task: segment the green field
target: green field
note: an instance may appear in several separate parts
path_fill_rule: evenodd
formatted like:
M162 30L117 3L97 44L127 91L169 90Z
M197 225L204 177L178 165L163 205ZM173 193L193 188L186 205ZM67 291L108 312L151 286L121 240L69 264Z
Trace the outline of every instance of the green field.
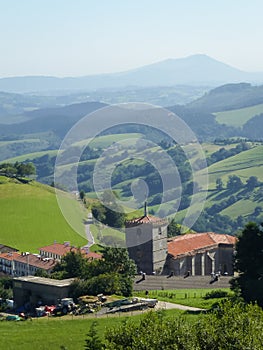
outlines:
M244 181L251 176L257 176L260 181L263 181L263 156L262 158L263 150L263 146L261 145L251 149L238 154L234 156L221 161L211 165L208 169L209 173L209 188L215 188L216 179L220 177L223 181L227 181L228 176L232 175L236 175L240 177Z
M221 124L225 124L229 126L239 127L243 126L246 122L256 115L263 113L263 104L259 104L254 106L240 109L237 109L228 111L213 113L216 117L216 121Z
M0 339L1 349L10 350L18 349L21 350L27 350L30 348L35 347L39 350L57 350L61 349L74 350L85 349L85 340L92 322L96 321L98 333L100 337L103 337L106 330L119 325L125 320L126 320L128 315L124 316L117 315L112 317L97 318L92 315L84 318L81 316L74 316L74 319L50 318L35 319L31 321L17 322L3 321L0 325ZM165 316L177 315L181 315L183 312L179 310L168 310L163 312ZM132 316L132 321L137 323L141 319L142 314ZM193 318L193 314L188 316L190 322Z
M56 150L45 150L47 151L42 151L30 153L23 155L11 158L6 159L2 161L1 162L1 163L6 162L10 163L19 162L23 162L27 160L33 161L32 160L36 159L34 158L38 158L48 154L48 155L52 156L56 156L56 155L58 151Z
M143 135L139 133L126 133L122 134L114 134L102 136L97 137L93 139L89 139L80 141L73 144L73 146L82 146L87 144L91 147L96 148L104 148L108 147L114 143L116 142L123 141L130 139L135 139L134 143L135 141L136 143L136 139L144 137L143 136ZM130 143L133 140L129 140Z
M79 225L79 230L83 230L83 237L76 233L67 222L63 216L58 206L55 194L53 188L34 182L27 184L16 183L11 180L5 181L1 176L0 187L0 204L1 208L0 225L0 243L9 245L23 251L37 252L41 246L52 244L55 240L58 242L70 241L74 246L81 246L87 243L84 238L84 225L82 229L82 214L80 210L78 212L78 202L66 197L65 200L70 202L70 208L72 203L76 210L74 212L74 224Z
M153 290L149 291L148 298L156 298L161 301L170 302L182 305L186 305L192 307L196 307L204 309L209 309L216 303L223 299L221 298L217 298L205 299L204 296L208 293L215 290L211 288L205 289L194 289L192 290L188 289L166 290L162 291L158 290ZM145 297L145 291L141 291L139 292L134 292L134 296ZM229 288L221 288L220 291L228 292L228 295L233 295Z

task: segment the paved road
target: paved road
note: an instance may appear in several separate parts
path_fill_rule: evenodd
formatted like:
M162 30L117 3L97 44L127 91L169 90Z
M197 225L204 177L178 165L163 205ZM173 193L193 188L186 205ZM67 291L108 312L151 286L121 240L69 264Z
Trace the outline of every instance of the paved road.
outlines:
M90 224L92 224L92 220L91 219L87 219L85 222L85 229L86 237L88 241L88 243L82 248L88 247L86 248L90 248L95 242L94 238L90 230Z
M157 310L164 309L177 309L187 311L203 311L204 309L194 307L178 304L168 302L160 301L159 301L156 306L155 309Z

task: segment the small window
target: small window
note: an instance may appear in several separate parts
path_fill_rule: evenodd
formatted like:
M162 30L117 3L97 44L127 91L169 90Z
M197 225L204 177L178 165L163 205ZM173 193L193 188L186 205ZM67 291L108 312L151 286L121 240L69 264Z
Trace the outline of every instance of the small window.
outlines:
M158 232L160 236L162 233L161 227L159 227Z

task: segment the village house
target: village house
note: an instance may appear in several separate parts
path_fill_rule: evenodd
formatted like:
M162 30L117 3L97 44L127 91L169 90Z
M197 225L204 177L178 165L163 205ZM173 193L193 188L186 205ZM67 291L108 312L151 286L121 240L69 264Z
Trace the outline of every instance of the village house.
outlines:
M41 269L49 273L54 267L57 262L53 259L45 259L41 258L38 254L31 254L27 252L17 253L19 252L11 252L7 253L0 253L0 271L11 276L23 276L34 275L37 270Z
M20 253L16 251L12 251L0 253L0 271L11 276L24 276L35 275L37 270L43 270L48 273L50 273L56 264L58 262L59 262L64 255L71 251L77 252L78 249L70 246L69 242L65 242L64 244L54 242L52 245L40 248L39 254L32 254L28 252L24 252ZM101 254L91 252L85 248L80 249L80 250L84 257L91 260L101 258Z
M62 257L71 251L77 252L79 249L70 245L70 242L64 242L64 244L63 244L55 242L53 244L43 247L39 249L39 255L44 258L51 258L60 261ZM85 258L92 260L101 258L101 254L96 253L94 252L90 252L88 248L80 248L80 252L82 253Z

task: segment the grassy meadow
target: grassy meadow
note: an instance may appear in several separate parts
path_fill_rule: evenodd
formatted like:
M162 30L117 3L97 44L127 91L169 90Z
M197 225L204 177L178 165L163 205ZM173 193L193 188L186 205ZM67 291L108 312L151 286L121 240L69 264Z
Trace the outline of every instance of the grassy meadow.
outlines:
M224 124L229 126L240 127L242 126L249 120L253 117L262 113L263 113L263 104L259 104L254 106L238 109L220 112L214 113L216 117L216 121L221 124Z
M53 188L34 182L27 184L22 184L2 177L0 180L0 204L1 208L0 225L1 229L0 234L0 243L9 245L23 251L37 252L39 247L46 245L51 244L56 240L58 242L70 241L73 245L80 246L86 244L86 240L74 231L64 218L58 206L57 200ZM79 224L82 222L81 212L79 210ZM76 206L79 204L76 201Z

